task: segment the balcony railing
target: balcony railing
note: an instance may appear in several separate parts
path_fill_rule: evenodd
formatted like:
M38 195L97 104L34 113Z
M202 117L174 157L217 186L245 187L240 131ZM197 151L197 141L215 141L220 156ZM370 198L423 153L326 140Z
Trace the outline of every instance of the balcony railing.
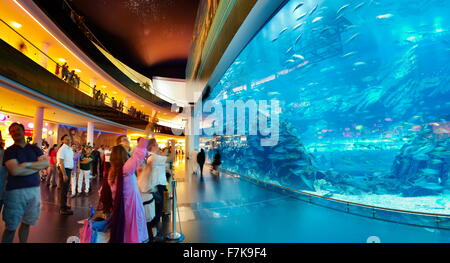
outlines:
M119 101L113 99L106 94L101 92L95 85L91 86L77 76L75 71L71 71L64 73L61 63L59 63L39 48L33 43L13 28L7 23L4 20L0 19L0 38L10 45L35 62L43 68L47 70L65 82L72 87L95 99L103 104L123 113L127 114L136 119L148 122L149 116L145 114L133 107L128 107ZM103 96L97 96L99 91Z

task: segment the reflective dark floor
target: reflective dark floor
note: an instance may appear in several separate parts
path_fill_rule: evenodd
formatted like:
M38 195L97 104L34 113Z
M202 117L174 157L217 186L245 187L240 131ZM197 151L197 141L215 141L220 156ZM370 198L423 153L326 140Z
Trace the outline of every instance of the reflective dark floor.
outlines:
M376 237L382 242L450 242L450 231L423 228L381 221L340 212L317 206L274 192L264 189L245 181L223 174L219 176L210 174L206 166L203 179L196 175L186 174L184 160L176 162L175 178L178 182L177 192L180 220L178 225L185 236L185 242L213 243L230 242L244 243L249 242L353 242L362 243L367 242L369 237ZM69 199L74 212L74 216L61 216L58 212L58 199L57 188L49 189L42 184L42 200L41 217L37 225L31 228L29 242L56 243L66 242L67 238L71 236L78 236L80 227L78 221L86 218L89 213L89 205L96 206L98 197L97 191L100 183L95 180L93 190L88 197L78 197ZM3 222L0 222L0 232L4 227ZM167 223L166 228L170 228Z

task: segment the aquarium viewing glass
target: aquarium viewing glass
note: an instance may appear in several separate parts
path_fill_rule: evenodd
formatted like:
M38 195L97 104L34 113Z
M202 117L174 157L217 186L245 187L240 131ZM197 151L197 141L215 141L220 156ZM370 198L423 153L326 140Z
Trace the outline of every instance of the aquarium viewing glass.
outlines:
M201 136L201 144L207 151L210 160L218 150L222 159L222 168L240 174L278 185L336 199L380 207L440 214L450 214L450 182L449 178L450 148L450 1L436 0L303 0L287 2L261 29L246 46L214 87L208 99L222 103L228 100L280 100L280 116L279 143L274 146L264 147L260 145L260 135ZM212 124L226 126L226 122Z

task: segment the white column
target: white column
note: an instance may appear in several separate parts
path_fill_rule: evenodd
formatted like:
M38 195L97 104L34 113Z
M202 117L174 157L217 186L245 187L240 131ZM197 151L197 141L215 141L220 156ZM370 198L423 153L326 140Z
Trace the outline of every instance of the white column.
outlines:
M197 169L196 156L199 150L198 147L199 135L196 134L196 127L200 124L195 124L195 118L194 107L190 106L189 110L186 106L187 113L185 117L186 118L185 135L185 156L191 158L186 161L186 171L188 175Z
M34 143L37 143L38 147L41 147L42 143L42 133L43 125L44 111L44 107L37 107L36 110L34 121L33 140Z
M94 144L94 122L88 122L87 127L87 143L91 146L95 145Z

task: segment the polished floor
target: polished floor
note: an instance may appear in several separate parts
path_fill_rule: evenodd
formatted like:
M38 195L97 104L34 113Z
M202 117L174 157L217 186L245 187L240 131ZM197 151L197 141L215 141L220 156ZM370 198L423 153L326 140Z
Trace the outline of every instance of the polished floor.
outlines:
M229 242L233 243L300 242L346 242L364 243L370 240L378 240L382 242L420 242L431 243L450 242L450 231L423 228L381 221L344 213L317 206L274 192L264 189L245 181L223 174L219 176L210 174L206 166L204 178L185 172L185 163L182 159L176 163L175 178L178 182L177 192L179 217L178 231L185 235L185 242L216 243ZM37 225L31 228L29 242L56 243L66 242L69 236L78 236L80 227L78 221L87 217L89 213L89 205L97 205L99 182L95 181L93 190L88 197L78 197L70 199L71 204L75 214L71 216L61 216L58 212L58 199L57 188L49 189L42 184L42 202L41 217ZM3 231L3 222L0 222L0 231Z

